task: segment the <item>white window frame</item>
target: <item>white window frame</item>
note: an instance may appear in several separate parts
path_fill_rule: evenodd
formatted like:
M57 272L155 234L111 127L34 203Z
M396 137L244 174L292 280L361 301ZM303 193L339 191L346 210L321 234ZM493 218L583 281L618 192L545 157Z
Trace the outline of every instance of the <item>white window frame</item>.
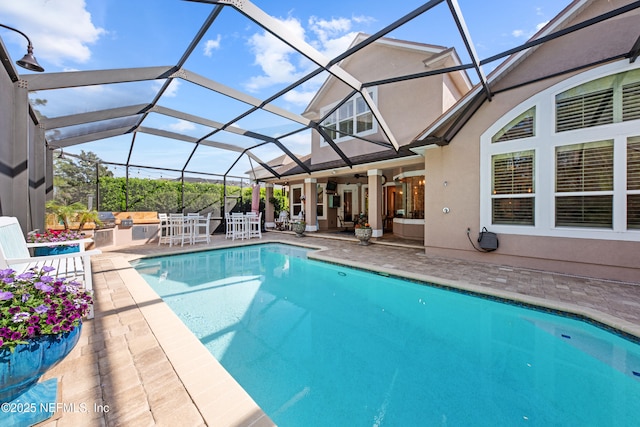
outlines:
M372 129L363 132L357 133L357 123L356 119L357 115L356 102L357 98L362 98L362 94L356 94L348 102L352 103L353 114L352 118L354 131L353 135L360 136L366 136L374 134L378 132L378 126L374 116L373 118ZM378 92L377 87L370 87L368 90L376 106L378 105ZM338 136L334 140L334 142L338 143L354 139L351 135L339 136L341 134L337 134ZM335 102L328 106L321 109L321 116L324 116L327 112L335 107L339 103ZM328 143L321 137L320 146L323 147L328 146ZM336 126L338 126L340 120L336 121Z
M533 220L533 224L500 224L503 225L517 225L527 227L535 226L536 217L535 216L536 192L536 183L535 179L536 163L535 150L527 150L525 151L519 151L495 154L491 156L491 187L494 188L493 176L494 172L493 168L494 162L493 163L494 156L506 155L520 153L531 153L532 161L532 187L528 193L517 193L517 192L498 194L494 194L491 190L491 217L493 220L493 205L495 200L506 199L532 199L534 208L532 214Z
M640 189L632 190L628 189L628 184L627 187L627 196L631 196L631 195L635 196L636 195L640 195ZM640 133L639 131L639 135L635 137L631 137L627 138L627 142L630 139L636 138L640 138ZM624 218L627 220L628 220L628 218ZM631 229L629 230L633 230L635 229ZM626 213L629 211L627 210L628 211L624 213ZM625 157L627 158L626 155Z
M626 155L627 139L640 134L638 130L638 120L634 120L555 133L555 96L569 89L599 78L640 68L640 63L629 64L628 60L621 60L574 76L534 95L512 109L487 129L480 137L480 227L486 226L496 233L576 238L600 239L626 241L640 241L640 230L626 229ZM600 140L614 140L614 175L613 228L567 227L555 227L555 147ZM534 226L492 224L491 207L491 159L493 155L533 149L535 158L534 180L536 189L535 193ZM516 117L534 106L536 107L535 136L526 138L495 143L490 142L493 136Z
M290 219L295 220L299 214L295 214L295 207L299 207L302 212L304 209L304 203L294 203L294 199L293 197L295 189L299 189L301 196L304 196L304 184L298 184L294 185L291 185L289 192Z
M573 146L563 145L555 146L556 150L555 177L556 190L554 194L554 204L560 199L575 197L586 197L609 196L614 196L614 190L585 190L584 189L573 191L558 191L557 185L558 183L558 166L557 162L558 158L558 148L571 147ZM614 143L612 139L601 141L587 141L572 147L580 147L579 150L582 150L588 147L588 150L595 145L605 145L611 148L613 153L614 147ZM615 174L615 162L612 166L611 184L613 187L613 177ZM558 220L556 216L555 221L557 227L569 227L565 225L557 226ZM602 228L612 229L612 227L603 226ZM583 227L588 227L599 228L592 226L586 225ZM613 211L611 219L613 227ZM613 163L613 156L611 160ZM584 185L584 182L580 183Z
M367 184L362 184L360 188L360 211L364 214L367 219L368 222L369 220L369 213L368 198L369 194L368 193L369 185Z
M320 220L325 220L327 219L328 199L328 195L326 189L326 183L317 183L317 189L318 187L322 188L323 194L323 199L322 203L315 203L318 205L323 206L323 215L321 216L317 215L317 219ZM316 210L316 215L317 213L317 208Z

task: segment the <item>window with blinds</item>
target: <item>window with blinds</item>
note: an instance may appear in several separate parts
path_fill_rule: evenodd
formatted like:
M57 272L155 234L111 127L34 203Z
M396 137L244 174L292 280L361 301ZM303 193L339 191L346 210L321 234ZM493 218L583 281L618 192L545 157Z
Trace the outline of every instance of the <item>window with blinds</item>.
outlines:
M560 132L596 126L613 123L613 89L607 89L563 99L557 99L556 104L556 132Z
M623 121L633 120L640 119L640 82L635 82L635 83L624 85L622 89L622 109Z
M627 229L640 229L640 194L627 194Z
M640 229L640 137L630 137L627 142L627 229Z
M514 119L499 131L492 137L492 143L502 142L517 139L531 137L535 136L535 106Z
M534 185L534 150L502 154L492 156L492 224L505 224L534 225L535 190Z
M613 141L600 141L556 147L556 207L555 212L556 226L585 227L596 227L611 228L613 219Z
M580 196L556 197L556 226L561 227L583 227L606 228L612 228L613 200L613 195L608 195L604 196Z
M636 239L640 229L640 67L624 64L625 71L612 74L598 74L598 78L563 87L559 92L555 86L510 111L481 136L482 152L481 178L485 193L491 191L490 200L484 200L480 215L482 221L493 224L499 232L559 236L573 236L619 240ZM554 114L555 125L544 120L548 113ZM632 236L619 234L628 231Z
M533 197L527 198L494 198L492 201L492 224L498 224L525 225L534 225L534 205L535 201Z
M636 69L594 80L568 90L556 96L556 132L560 132L632 120L640 119L640 70Z

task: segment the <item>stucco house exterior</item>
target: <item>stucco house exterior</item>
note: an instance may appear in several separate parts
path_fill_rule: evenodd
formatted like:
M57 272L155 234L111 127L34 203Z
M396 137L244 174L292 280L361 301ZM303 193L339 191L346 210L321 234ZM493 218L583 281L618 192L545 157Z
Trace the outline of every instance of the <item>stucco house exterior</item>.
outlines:
M267 183L286 184L290 192L291 216L295 217L304 211L308 231L347 228L356 216L363 214L372 225L374 236L381 237L385 231L396 233L406 238L422 240L424 231L424 157L408 148L418 132L454 105L472 86L465 70L402 81L393 81L394 76L417 74L461 64L454 49L443 47L382 38L344 60L340 66L362 82L370 82L366 90L377 108L385 118L386 124L379 123L360 94L356 94L343 104L337 104L352 90L333 76L327 79L303 113L305 117L321 123L323 133L312 132L311 154L302 158L312 172L310 176L291 161L279 167L278 172L287 178L271 181L266 171L259 169L255 171L256 179L264 178ZM388 126L400 148L397 153L388 141L384 126ZM353 167L347 167L332 144L353 162ZM366 39L366 35L360 33L353 42L353 46ZM282 165L282 158L273 162Z
M462 125L451 125L480 93L477 88L418 137L423 140L446 137L425 151L427 206L425 220L425 249L427 253L477 259L489 259L493 262L619 280L638 280L640 274L640 64L636 62L639 13L635 10L601 22L512 56L489 77L492 99L484 102ZM532 39L540 38L609 13L631 1L575 1ZM471 249L465 230L472 228L472 239L483 226L499 235L499 249L489 254L481 254ZM444 206L449 208L449 214L441 213Z
M340 226L334 219L351 213L366 212L377 238L388 232L424 241L425 253L618 280L637 281L640 277L640 62L636 61L640 47L637 28L640 16L636 8L623 9L633 1L575 0L532 38L529 46L512 54L488 76L486 81L469 89L463 72L408 81L396 87L387 84L373 89L380 109L397 109L397 115L389 123L400 128L400 148L395 156L384 161L384 146L349 139L339 145L358 164L351 169L331 166L336 157L315 133L309 163L318 168L311 174L283 173L291 188L292 207L307 210L308 231ZM357 65L362 74L377 63L375 48L386 58L396 51L399 61L389 61L390 67L405 59L424 66L431 60L456 61L455 52L446 49L428 54L398 50L383 43L367 52L372 62ZM329 79L306 110L307 115L318 119L337 97L332 94L337 90ZM477 251L473 246L482 227L498 234L499 248L492 252ZM337 182L338 208L328 208L323 184ZM308 195L302 206L299 199L300 194ZM421 122L423 130L410 134ZM566 32L560 37L551 37L559 31ZM314 209L316 197L322 208ZM390 227L385 218L393 217ZM353 205L347 210L346 200Z

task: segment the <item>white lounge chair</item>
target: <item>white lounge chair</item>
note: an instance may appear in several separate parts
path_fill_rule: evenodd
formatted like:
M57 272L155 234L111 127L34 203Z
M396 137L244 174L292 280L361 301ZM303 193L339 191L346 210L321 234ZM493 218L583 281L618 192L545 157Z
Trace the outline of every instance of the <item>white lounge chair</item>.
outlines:
M279 215L278 219L275 220L276 229L279 230L286 230L290 229L289 217L289 213L286 211L281 211Z
M62 242L27 243L17 218L13 217L0 216L0 268L5 269L9 268L21 273L35 267L39 269L45 266L49 266L55 269L48 274L53 277L74 280L80 283L88 290L92 290L92 278L90 256L102 253L100 250L85 250L85 244L94 240L84 239ZM56 255L36 256L31 256L29 248L53 246L63 246L78 243L80 252L75 252ZM93 318L93 308L91 308L87 318Z

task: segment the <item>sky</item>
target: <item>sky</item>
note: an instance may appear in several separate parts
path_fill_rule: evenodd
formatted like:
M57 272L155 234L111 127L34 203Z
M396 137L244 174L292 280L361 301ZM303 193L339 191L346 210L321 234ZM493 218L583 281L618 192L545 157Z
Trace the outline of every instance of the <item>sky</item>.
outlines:
M56 72L175 65L215 6L201 2L177 0L2 0L0 4L0 23L14 27L27 34L34 46L34 55L47 72ZM225 7L186 62L185 69L260 99L268 98L309 72L315 64L297 54L232 7ZM358 32L373 34L426 2L413 0L392 2L376 0L326 0L320 3L288 0L254 0L253 4L284 24L288 31L330 59L347 49ZM481 59L522 44L569 4L570 0L458 0L477 55ZM53 117L127 105L150 103L162 82L154 81L69 89L32 94L31 100L46 99L46 105L36 106L41 115ZM245 105L176 78L160 101L161 105L225 123L247 109ZM390 33L388 37L456 48L464 63L468 56L445 2ZM139 134L131 159L132 164L153 164L160 167L181 168L189 158L192 144ZM94 151L105 161L126 162L132 135L66 148L67 152ZM207 148L198 150L189 162L187 169L215 173L225 172L239 155ZM301 114L326 77L324 73L275 100L274 105ZM240 121L235 125L277 137L299 127L267 113L258 113ZM201 138L213 129L184 121L152 114L144 125ZM26 44L22 36L0 27L0 37L15 61L24 55ZM282 142L295 154L308 154L310 134L297 133ZM216 134L216 141L237 144L245 148L256 143L237 136ZM268 160L283 153L271 145L254 151L263 160ZM232 173L243 174L251 165L244 156L232 169ZM142 170L137 174L153 177L165 172ZM487 73L501 62L496 61L483 69ZM69 135L79 130L68 128ZM30 73L20 68L18 73Z

